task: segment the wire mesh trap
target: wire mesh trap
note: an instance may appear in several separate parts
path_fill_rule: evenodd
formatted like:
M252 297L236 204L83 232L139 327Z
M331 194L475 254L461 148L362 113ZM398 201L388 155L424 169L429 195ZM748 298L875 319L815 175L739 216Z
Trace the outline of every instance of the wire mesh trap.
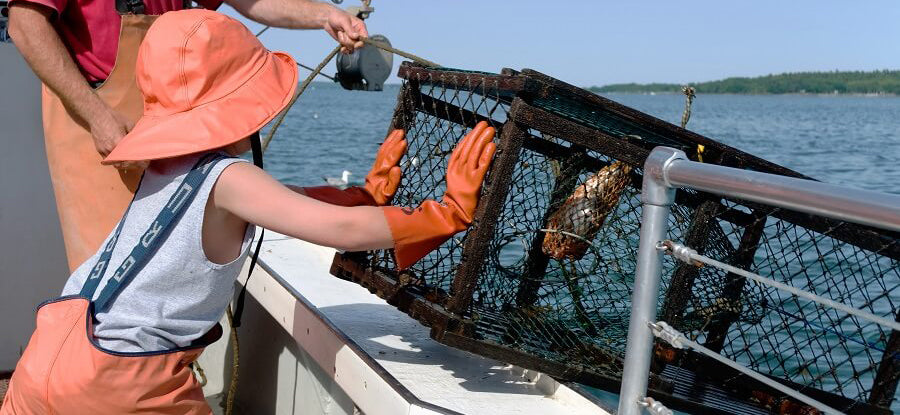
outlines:
M332 273L356 281L431 328L431 337L443 343L545 373L563 381L573 381L617 392L620 386L641 217L640 187L644 160L654 146L664 145L682 150L696 160L700 147L704 162L796 177L805 176L531 70L504 70L499 74L423 67L405 63L398 74L404 80L391 127L407 129L408 153L402 161L404 178L393 204L411 206L444 195L446 160L459 138L483 119L498 129L498 150L471 229L450 240L407 271L397 273L391 250L336 255ZM701 268L665 260L658 317L703 345L847 413L890 413L900 372L900 334L709 267ZM888 318L896 318L900 292L900 238L894 233L694 191L679 191L670 216L669 235L707 256ZM812 414L818 412L701 355L657 344L654 349L649 393L671 407L703 412Z

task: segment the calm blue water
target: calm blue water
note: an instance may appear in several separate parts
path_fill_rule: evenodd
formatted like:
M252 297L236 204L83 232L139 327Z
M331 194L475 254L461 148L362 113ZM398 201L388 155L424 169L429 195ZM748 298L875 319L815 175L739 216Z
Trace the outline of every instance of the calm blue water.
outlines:
M695 100L689 128L704 135L826 182L900 194L900 97L779 96L701 95ZM332 84L318 83L310 87L289 114L267 153L267 169L283 182L302 185L321 185L324 176L339 177L344 169L354 172L351 181L361 182L372 162L374 155L388 128L399 86L387 86L384 92L346 91ZM609 94L609 98L674 123L679 123L685 99L680 95ZM614 403L614 395L600 393Z
M794 95L784 96L701 95L694 102L689 129L823 181L900 194L900 97L808 96ZM274 140L267 155L267 169L279 179L293 184L312 185L324 183L322 176L339 177L344 168L352 172L351 180L362 181L388 128L399 86L389 85L381 92L346 91L332 83L314 83L298 101ZM672 94L657 95L609 94L607 97L676 124L680 122L684 96Z

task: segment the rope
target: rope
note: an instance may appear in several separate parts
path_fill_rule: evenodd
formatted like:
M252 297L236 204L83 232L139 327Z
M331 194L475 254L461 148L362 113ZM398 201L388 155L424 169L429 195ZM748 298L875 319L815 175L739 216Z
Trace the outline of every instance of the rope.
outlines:
M432 67L441 67L442 65L415 55L395 48L385 43L366 38L362 38L362 40L365 44L373 46L409 59L421 64Z
M692 103L695 97L695 88L688 86L683 86L682 91L686 97L685 105L682 116L681 123L681 128L685 128L690 118L691 114Z
M687 346L758 381L768 386L811 406L815 407L827 414L841 414L843 413L802 393L786 386L721 355L691 340L664 322L648 323L653 332L654 336L664 339L671 339L675 341L670 343L673 347L680 348L679 346ZM665 338L662 333L666 334Z
M196 372L196 376L199 378L198 380L201 387L205 387L208 381L204 370L201 366L198 361L193 361L190 366Z
M275 123L262 141L262 152L266 151L270 142L273 138L275 133L284 120L286 115L302 93L304 92L310 82L318 75L322 75L334 81L335 79L327 75L321 74L322 69L332 60L340 50L340 45L330 52L316 68L310 68L298 62L298 66L302 67L311 71L310 75L304 80L287 106L279 116ZM385 43L372 40L368 38L361 38L362 42L367 44L401 56L427 66L436 67L440 67L441 65L404 51L395 48ZM266 26L255 35L258 37L269 29L271 26ZM362 2L365 8L369 8L371 0L363 0Z
M694 87L688 86L687 85L682 87L682 91L686 98L685 105L681 120L681 128L685 129L691 117L692 105L693 101L696 95ZM701 144L697 144L696 153L697 161L703 163L703 155L705 151L705 146Z
M275 123L262 141L262 151L265 153L271 140L273 139L275 133L284 120L287 114L299 97L305 90L309 84L315 77L336 55L340 50L341 46L336 46L309 75L300 86L286 107L277 118Z
M333 77L323 73L319 73L318 75L326 78L334 82L338 81ZM297 61L297 65L302 68L306 69L310 71L315 71L315 69L307 66Z
M337 45L316 68L309 68L298 63L301 66L312 71L300 86L292 99L276 120L276 121L262 141L262 150L265 152L275 133L283 122L287 114L299 97L305 90L309 84L339 52L341 47ZM428 66L439 67L440 65L436 63L406 52L394 48L384 43L372 40L364 37L362 41L367 44L399 55Z
M287 114L314 78L318 75L322 75L334 81L334 78L321 73L325 66L340 52L342 46L338 45L327 55L317 67L313 68L308 67L298 62L297 65L311 72L298 88L291 100L278 117L262 141L262 153L266 151L277 130L283 122ZM225 415L231 415L238 384L239 354L239 347L236 329L233 324L233 314L230 306L226 311L231 333L233 354L232 375L226 400ZM419 63L429 66L436 67L440 65L417 56L394 48L384 43L371 40L367 38L362 38L364 43L407 58ZM268 30L271 26L267 26L256 34L256 38ZM371 0L363 0L363 4L368 7Z
M393 47L385 43L373 40L369 38L361 38L361 41L364 43L406 58L418 63L431 67L442 67L442 65L402 50ZM256 34L257 38L271 27L267 26ZM303 68L310 69L308 67L301 65ZM690 88L692 92L694 88ZM689 110L688 112L688 118L689 116Z
M799 289L771 279L744 270L699 254L683 245L666 240L660 247L668 253L680 252L678 258L684 262L691 263L697 261L752 280L758 283L786 291L794 295L844 312L882 325L900 331L900 322L892 321L829 299Z
M233 406L238 384L239 354L239 346L237 332L233 324L233 314L230 305L226 310L226 315L229 323L231 334L231 345L233 353L232 372L228 391L226 399L225 415L231 415L233 410Z

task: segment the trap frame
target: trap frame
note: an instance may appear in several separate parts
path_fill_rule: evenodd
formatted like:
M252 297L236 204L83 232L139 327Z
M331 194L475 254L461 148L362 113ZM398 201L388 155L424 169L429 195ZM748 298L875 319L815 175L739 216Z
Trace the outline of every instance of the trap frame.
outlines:
M391 250L337 254L331 273L363 285L432 329L431 336L442 343L548 374L556 378L619 392L641 215L639 195L643 162L653 147L663 145L683 150L695 161L701 153L704 162L802 178L803 175L534 71L505 69L497 74L403 64L398 75L404 80L391 126L407 130L408 151L402 163L404 178L393 204L411 206L443 196L446 160L458 140L482 119L497 129L498 150L470 230L455 237L405 272L396 273ZM752 283L727 272L666 261L658 317L704 345L847 413L890 413L900 372L900 334ZM900 318L900 236L894 233L699 192L680 191L672 209L670 235L710 257L889 318ZM720 413L817 413L810 409L704 356L655 344L649 394L675 408ZM588 177L616 160L631 166L627 185L583 258L551 259L542 250L548 219Z

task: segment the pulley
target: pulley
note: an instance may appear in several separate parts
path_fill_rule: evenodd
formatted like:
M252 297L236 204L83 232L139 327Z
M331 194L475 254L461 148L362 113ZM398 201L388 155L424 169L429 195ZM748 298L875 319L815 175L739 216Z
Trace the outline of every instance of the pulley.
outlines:
M339 54L336 60L337 70L335 81L348 90L382 91L384 83L390 74L393 66L393 54L371 45L367 44L350 54ZM372 35L369 39L389 45L389 40L382 35Z

